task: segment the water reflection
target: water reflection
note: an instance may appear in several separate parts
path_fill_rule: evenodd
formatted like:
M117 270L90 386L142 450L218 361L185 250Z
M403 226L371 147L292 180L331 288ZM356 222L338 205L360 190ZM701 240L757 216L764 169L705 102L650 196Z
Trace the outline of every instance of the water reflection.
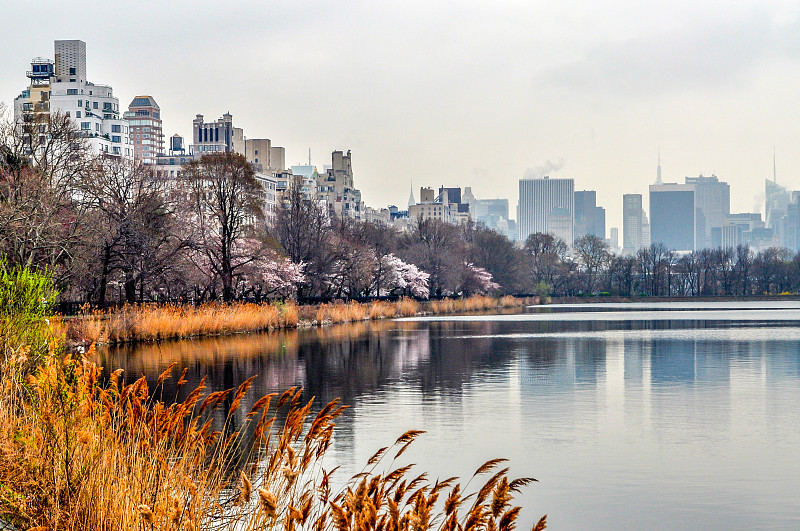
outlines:
M237 414L244 416L258 395L297 385L323 403L339 396L351 409L340 421L331 457L347 474L357 472L370 455L409 427L428 430L409 457L437 476L468 474L488 457L509 456L515 474L536 476L542 483L523 492L523 528L546 511L553 529L725 528L729 527L800 528L800 504L791 493L800 487L800 455L796 449L800 428L796 415L800 401L800 323L786 319L783 305L768 318L742 320L737 312L671 319L645 319L642 311L630 312L630 320L552 315L549 320L529 320L526 315L375 322L319 329L115 348L99 353L105 368L125 367L129 379L144 374L153 379L172 361L189 368L190 386L206 375L210 391L234 387L253 374L259 375L255 390ZM168 382L165 397L175 392Z

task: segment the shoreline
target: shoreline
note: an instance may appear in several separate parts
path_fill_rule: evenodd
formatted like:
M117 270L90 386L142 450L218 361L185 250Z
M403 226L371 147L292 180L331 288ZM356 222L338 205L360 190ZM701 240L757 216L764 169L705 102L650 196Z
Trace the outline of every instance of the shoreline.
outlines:
M65 319L54 319L54 327L63 329L72 346L107 345L219 336L293 329L306 329L344 323L362 322L420 315L441 315L453 313L483 311L540 304L539 298L495 297L476 295L461 299L447 299L421 302L407 298L394 302L378 301L369 303L339 302L299 306L293 302L265 303L211 303L199 306L126 306L118 310L92 312Z
M563 304L579 304L583 303L587 304L602 303L636 303L659 302L734 302L757 301L800 301L800 294L793 294L789 295L765 295L743 296L696 296L666 297L662 296L656 297L632 297L608 296L564 297L548 297L546 301L540 304L550 304L554 305Z

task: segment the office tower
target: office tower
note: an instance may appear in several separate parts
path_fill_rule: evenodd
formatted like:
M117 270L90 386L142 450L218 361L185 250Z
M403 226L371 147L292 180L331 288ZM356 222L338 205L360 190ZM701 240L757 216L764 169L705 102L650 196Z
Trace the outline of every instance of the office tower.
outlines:
M225 113L222 117L214 122L205 122L203 114L197 114L193 122L193 153L198 156L216 153L233 152L233 145L234 135L232 117L231 113Z
M693 185L668 183L666 184L650 186L650 216L651 238L652 243L661 243L671 250L684 251L690 251L695 250L696 213L695 202L695 193Z
M697 177L685 177L685 184L693 186L695 194L696 224L696 249L713 247L711 235L712 229L722 227L728 222L730 214L730 187L728 183L721 181L714 175L707 177L701 175Z
M134 152L134 159L146 164L156 164L156 156L164 153L164 138L160 108L152 96L145 95L135 97L131 102L127 111L123 115L129 126L129 130Z
M575 212L574 216L575 220L574 236L576 240L586 235L593 235L604 240L605 236L605 209L596 205L596 191L576 191L574 194Z
M483 224L492 229L498 230L503 223L508 221L509 215L509 208L508 199L473 199L473 201L468 203L470 206L471 215L474 220Z
M617 227L612 227L610 230L609 238L608 242L612 250L616 251L619 247L619 231Z
M48 138L48 119L51 114L69 117L73 122L94 153L133 159L134 151L130 143L128 123L120 117L119 100L114 97L112 87L105 85L96 85L86 80L86 44L79 40L56 40L54 44L54 61L46 58L36 58L31 61L31 70L26 73L31 83L14 101L15 121L28 129L32 144L40 149L45 149Z
M564 209L569 217L571 227L567 230L558 229L566 236L565 242L571 246L573 242L574 232L574 179L552 179L545 177L541 179L520 179L519 184L519 209L518 222L519 238L524 242L531 233L548 233L548 218L555 209ZM560 213L558 217L560 222L563 217Z
M786 215L788 205L790 201L790 193L786 188L773 181L765 180L765 223L767 228L776 229L780 226L782 218Z
M643 211L642 206L642 194L623 194L623 252L626 254L635 254L642 246L643 240L642 236L643 222L642 215Z

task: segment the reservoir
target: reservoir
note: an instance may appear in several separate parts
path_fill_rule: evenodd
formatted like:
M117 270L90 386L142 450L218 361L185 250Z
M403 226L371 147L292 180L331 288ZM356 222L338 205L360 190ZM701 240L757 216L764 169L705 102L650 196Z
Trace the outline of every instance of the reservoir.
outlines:
M361 471L368 457L410 428L426 431L403 456L434 477L462 476L466 481L480 464L493 457L508 457L512 477L531 476L540 481L524 488L515 501L523 506L518 528L529 528L546 512L549 529L800 529L800 332L800 301L727 303L592 304L537 306L498 315L432 316L271 333L111 347L98 352L99 361L107 371L122 367L129 381L143 374L154 381L171 362L189 369L184 395L206 375L208 392L230 388L258 374L244 411L261 395L298 385L320 405L338 397L350 408L339 420L328 460L342 480ZM174 378L164 387L164 400L175 397Z

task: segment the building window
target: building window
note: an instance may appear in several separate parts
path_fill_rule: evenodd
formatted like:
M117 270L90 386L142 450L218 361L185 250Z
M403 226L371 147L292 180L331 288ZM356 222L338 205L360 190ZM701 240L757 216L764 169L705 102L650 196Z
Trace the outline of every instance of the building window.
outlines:
M117 133L121 132L121 126L119 125L112 125L112 132Z
M67 89L67 95L76 95L78 94L78 90L76 89Z
M65 115L69 118L71 115L70 116L70 111L66 111ZM79 118L81 116L75 116Z
M257 157L259 153L257 149L255 150L255 154Z
M98 132L100 131L100 125L99 123L95 123L97 133Z
M113 149L113 153L116 154L120 154L120 148L118 146L114 146Z
M114 135L113 137L112 135L112 142L119 143L121 143L121 137L119 136Z
M81 118L81 111L76 111L76 118Z
M83 102L82 100L78 100L77 103L77 105L79 108L83 106Z
M98 109L99 107L98 102L96 101L94 102L93 103L93 107L94 109Z
M81 122L81 129L84 130L90 130L90 122Z
M69 70L69 74L72 75L76 75L76 68L72 67L70 67Z

